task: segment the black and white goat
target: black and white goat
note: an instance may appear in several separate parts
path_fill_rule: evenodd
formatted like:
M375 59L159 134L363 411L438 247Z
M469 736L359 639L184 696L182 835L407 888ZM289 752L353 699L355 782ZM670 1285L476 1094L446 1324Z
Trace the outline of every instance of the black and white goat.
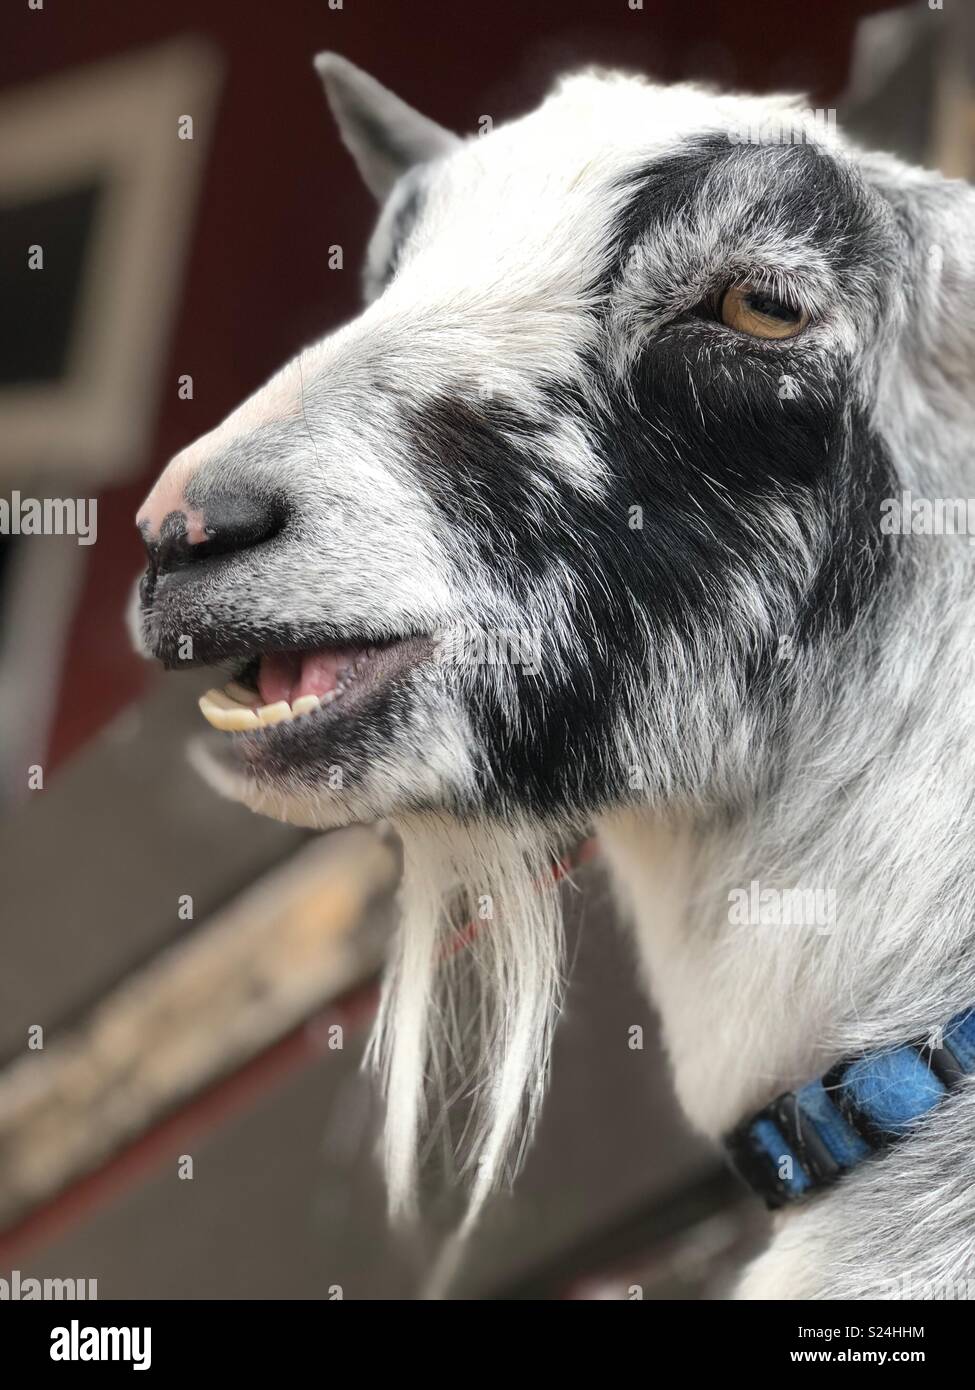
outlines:
M171 461L138 517L150 554L138 625L144 650L168 664L232 663L238 681L201 702L218 735L200 759L214 785L254 810L314 828L391 817L404 839L403 921L372 1048L388 1094L387 1163L393 1208L414 1202L419 1144L461 1072L475 1104L463 1138L473 1211L516 1164L542 1099L563 971L558 894L541 888L564 844L595 824L660 1012L680 1098L693 1124L713 1137L837 1061L925 1034L975 1000L975 555L965 534L930 536L883 524L892 498L968 496L975 434L975 196L969 187L850 147L785 98L747 98L605 72L571 76L532 115L463 141L421 116L346 61L326 54L317 63L344 139L382 208L365 267L367 307L356 320L308 348L225 421ZM788 1214L741 1287L745 1295L844 1297L943 1281L968 1273L975 1208L975 1088L965 1082L907 1140ZM730 904L748 888L831 894L829 929L736 920ZM482 922L462 951L449 948L457 904ZM792 134L771 144L747 136L773 122Z

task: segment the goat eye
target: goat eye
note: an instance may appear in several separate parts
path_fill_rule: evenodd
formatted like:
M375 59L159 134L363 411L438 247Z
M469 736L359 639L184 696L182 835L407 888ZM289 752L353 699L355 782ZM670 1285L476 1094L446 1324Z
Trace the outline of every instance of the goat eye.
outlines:
M809 315L769 293L750 284L729 286L721 300L720 318L725 325L749 336L764 339L785 339L794 337L806 327L809 321Z

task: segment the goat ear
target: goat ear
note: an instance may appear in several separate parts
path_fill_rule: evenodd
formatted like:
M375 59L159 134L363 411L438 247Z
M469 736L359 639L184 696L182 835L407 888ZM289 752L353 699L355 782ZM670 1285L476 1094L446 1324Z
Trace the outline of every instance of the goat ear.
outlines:
M378 200L384 200L399 177L412 166L436 158L459 146L460 138L412 108L362 70L337 54L327 52L318 55L314 61L343 140L352 155L367 186Z
M914 291L911 322L905 340L920 372L933 365L943 386L959 388L971 403L975 372L975 187L965 181L946 178L937 173L908 167L888 156L871 156L866 170L869 181L887 199L901 228Z

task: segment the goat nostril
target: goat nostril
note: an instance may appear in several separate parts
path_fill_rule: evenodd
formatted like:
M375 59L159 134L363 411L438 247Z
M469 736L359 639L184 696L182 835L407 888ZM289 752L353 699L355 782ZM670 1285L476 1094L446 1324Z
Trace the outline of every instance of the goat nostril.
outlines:
M209 496L200 508L185 512L173 511L164 518L157 540L146 542L151 569L160 575L210 558L252 548L270 539L282 528L285 509L275 501L243 495Z
M270 499L237 494L210 498L202 507L206 539L196 548L209 554L222 554L255 546L269 539L280 530L283 520L283 509Z

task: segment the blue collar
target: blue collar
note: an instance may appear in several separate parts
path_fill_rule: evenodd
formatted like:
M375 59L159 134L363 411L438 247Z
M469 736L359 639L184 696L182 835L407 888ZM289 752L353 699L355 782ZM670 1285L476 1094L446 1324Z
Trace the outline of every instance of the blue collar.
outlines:
M955 1016L939 1036L839 1063L822 1077L779 1097L726 1136L725 1145L732 1165L740 1177L773 1208L790 1204L828 1186L868 1157L910 1133L919 1119L938 1106L964 1076L975 1073L975 1011L974 1007Z

